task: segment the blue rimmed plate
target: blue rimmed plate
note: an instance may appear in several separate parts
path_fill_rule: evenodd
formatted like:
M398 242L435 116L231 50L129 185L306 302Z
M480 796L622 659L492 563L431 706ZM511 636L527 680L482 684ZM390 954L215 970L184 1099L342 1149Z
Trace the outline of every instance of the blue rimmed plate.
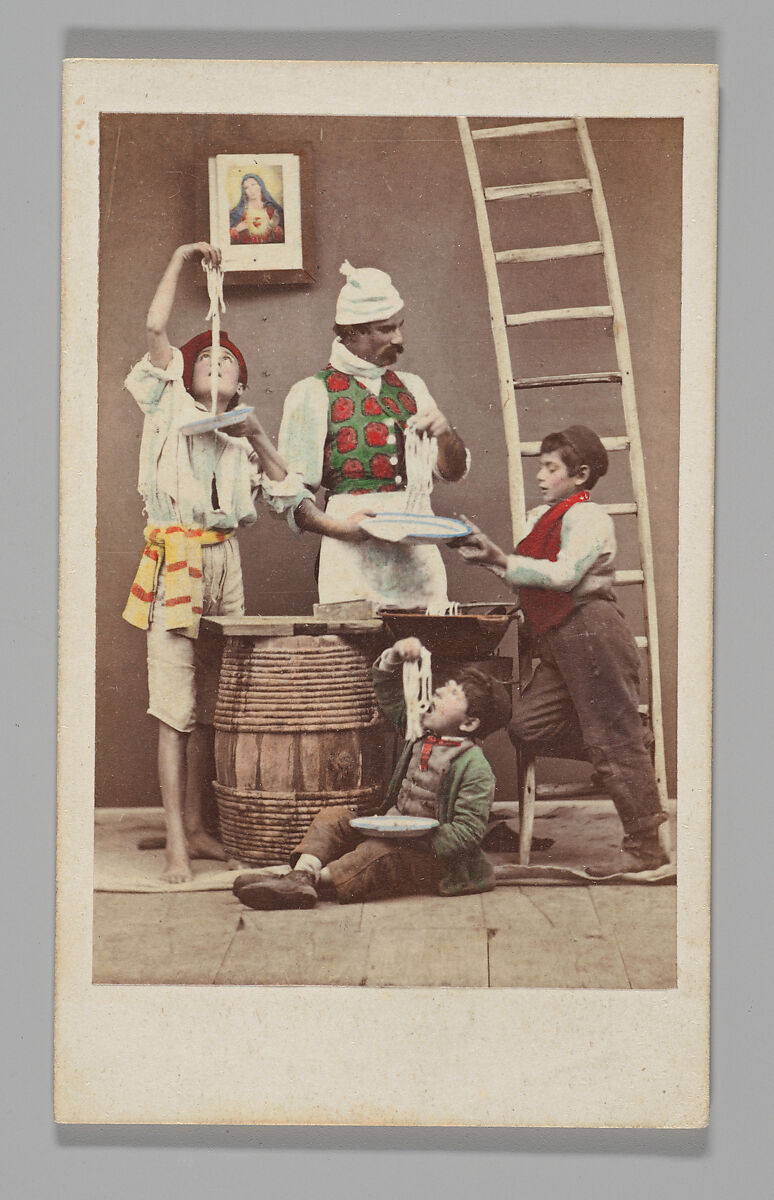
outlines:
M241 405L234 409L218 414L209 413L180 427L180 432L185 435L195 435L215 431L239 423L244 420L247 415L253 411L253 406Z
M360 523L361 527L376 538L396 543L439 543L468 536L473 529L465 522L456 518L428 514L405 512L387 512L364 518Z
M350 822L351 827L370 836L385 838L407 838L418 837L438 827L440 822L432 818L405 816L400 814L353 818Z

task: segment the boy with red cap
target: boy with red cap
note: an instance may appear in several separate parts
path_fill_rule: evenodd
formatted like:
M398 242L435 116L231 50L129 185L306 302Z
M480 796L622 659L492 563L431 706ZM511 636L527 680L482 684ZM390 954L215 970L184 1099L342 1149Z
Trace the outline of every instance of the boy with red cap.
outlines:
M604 508L591 502L589 493L608 466L608 455L596 432L580 424L547 436L542 443L537 481L545 502L527 515L527 534L509 556L479 530L459 549L467 560L487 567L518 591L539 662L533 676L514 708L509 733L513 742L535 755L590 759L600 785L614 801L623 826L624 838L619 857L593 874L654 870L670 861L659 841L658 828L668 817L661 807L656 779L639 712L639 652L617 603L613 587L616 545L613 521Z
M166 822L166 880L174 884L191 880L191 857L225 859L223 848L202 827L202 808L211 736L211 702L217 680L218 656L208 639L198 639L201 615L244 614L244 596L236 528L256 522L255 497L259 492L277 513L297 506L305 493L299 479L288 476L284 463L254 413L226 430L186 436L181 427L210 413L212 372L218 372L216 410L221 413L237 404L247 384L247 367L240 351L223 330L215 363L210 330L199 334L178 349L169 344L167 327L183 263L199 258L211 266L220 266L220 249L202 242L177 248L156 290L147 317L148 353L132 370L124 383L144 414L138 485L147 518L144 551L123 615L131 625L147 630L149 713L159 721L158 770Z

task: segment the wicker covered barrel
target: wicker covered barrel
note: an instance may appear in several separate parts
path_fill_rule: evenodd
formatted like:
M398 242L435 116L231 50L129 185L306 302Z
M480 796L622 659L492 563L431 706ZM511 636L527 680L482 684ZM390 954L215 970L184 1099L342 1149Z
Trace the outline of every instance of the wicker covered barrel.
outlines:
M231 856L255 866L284 863L316 814L324 807L347 804L364 816L375 812L383 797L391 760L392 734L379 712L371 683L369 654L335 634L261 638L228 637L224 650L215 716L216 795L223 844Z

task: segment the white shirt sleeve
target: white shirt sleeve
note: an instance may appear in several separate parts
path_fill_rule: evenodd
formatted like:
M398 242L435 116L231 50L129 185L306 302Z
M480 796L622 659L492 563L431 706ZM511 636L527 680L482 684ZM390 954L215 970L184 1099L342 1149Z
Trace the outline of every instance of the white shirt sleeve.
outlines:
M126 379L124 385L145 415L151 415L156 411L167 384L176 380L182 380L183 370L183 359L179 348L172 348L172 357L167 368L161 369L152 364L149 353L133 366Z
M320 486L322 476L324 448L328 424L328 396L324 383L312 376L293 385L286 397L278 440L278 449L285 459L290 473L298 473L312 491L316 491Z
M608 567L616 553L615 533L612 519L601 506L587 502L573 505L562 518L560 549L555 562L544 559L536 559L516 554L509 556L504 576L509 583L517 587L535 587L561 591L572 591L590 571Z
M295 511L304 499L309 499L314 503L314 494L306 488L303 481L298 473L293 472L287 474L283 480L277 481L271 479L265 474L258 475L258 484L264 501L275 514L286 517L294 532L300 532L294 517Z

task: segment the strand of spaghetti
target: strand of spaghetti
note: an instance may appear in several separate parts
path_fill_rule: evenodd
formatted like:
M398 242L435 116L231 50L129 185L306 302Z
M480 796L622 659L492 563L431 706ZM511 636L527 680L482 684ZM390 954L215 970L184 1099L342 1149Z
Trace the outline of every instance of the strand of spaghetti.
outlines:
M406 511L411 512L420 511L431 494L433 486L433 472L438 458L438 444L436 439L424 433L418 433L412 424L408 424L405 431L405 457L407 481L406 498Z
M220 342L221 312L225 312L225 304L223 296L223 273L222 269L202 261L202 267L205 272L209 299L209 308L206 319L212 321L211 370L211 386L210 390L212 415L216 414L219 378L218 366Z
M427 606L426 615L431 616L456 616L461 615L460 605L459 602L447 601L432 602Z
M405 661L403 665L403 687L406 706L406 739L415 740L423 736L422 716L431 706L432 683L431 654L426 648L422 647L420 661Z

